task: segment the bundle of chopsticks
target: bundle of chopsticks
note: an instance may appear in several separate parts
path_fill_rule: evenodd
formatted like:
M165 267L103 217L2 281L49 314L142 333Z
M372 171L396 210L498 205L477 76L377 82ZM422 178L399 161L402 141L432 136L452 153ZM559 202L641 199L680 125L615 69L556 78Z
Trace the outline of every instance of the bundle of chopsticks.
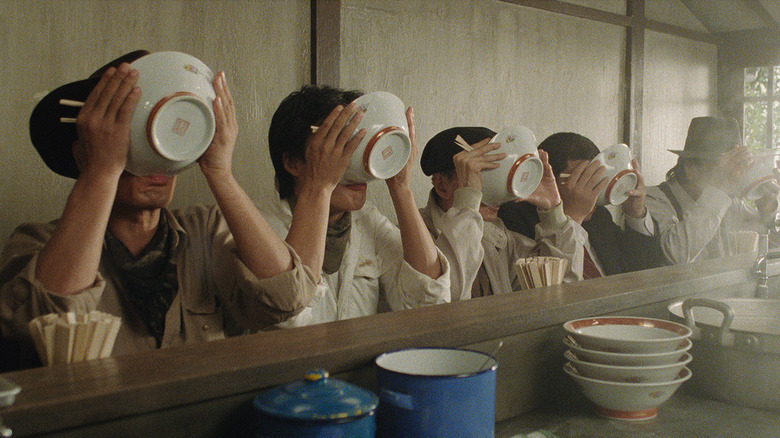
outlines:
M530 289L534 288L561 284L568 266L568 260L556 257L546 256L534 256L516 260L515 267L523 289Z
M121 319L113 315L97 311L92 311L86 314L78 314L71 312L59 314L49 314L38 317L29 322L28 326L37 351L43 363L47 365L82 361L110 356L121 324Z

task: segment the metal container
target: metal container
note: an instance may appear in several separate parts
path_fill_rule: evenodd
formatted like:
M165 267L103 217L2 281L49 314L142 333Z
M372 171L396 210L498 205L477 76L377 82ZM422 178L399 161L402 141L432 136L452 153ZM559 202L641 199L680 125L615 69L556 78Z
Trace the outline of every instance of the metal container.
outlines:
M382 354L376 360L378 389L381 402L377 414L377 436L397 438L414 437L439 438L490 438L494 437L496 377L497 361L489 355L476 351L442 348L414 348Z
M692 339L694 344L690 352L694 359L689 365L694 375L687 385L692 392L705 397L761 409L780 410L780 300L768 299L748 299L728 298L724 299L690 298L668 306L673 319L684 321L693 331Z
M327 371L319 369L307 373L302 380L283 385L264 392L255 397L253 404L257 415L256 438L374 438L376 430L374 412L378 404L378 396L355 385L334 379L330 379Z

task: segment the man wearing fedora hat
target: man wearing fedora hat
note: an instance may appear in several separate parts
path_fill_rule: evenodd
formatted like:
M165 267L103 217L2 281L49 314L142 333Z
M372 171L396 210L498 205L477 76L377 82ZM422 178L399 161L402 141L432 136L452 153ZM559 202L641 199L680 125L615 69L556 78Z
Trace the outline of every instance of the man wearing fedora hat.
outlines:
M755 206L750 205L735 192L742 177L752 164L752 158L747 148L743 146L739 125L736 119L717 117L696 117L691 120L683 150L669 150L679 156L676 165L666 173L666 180L660 185L648 188L647 207L658 225L663 252L669 263L684 263L723 256L729 253L728 235L730 231L749 230L766 233L766 220L774 218L778 205L776 184L771 185L773 189L755 202Z
M314 278L291 247L275 235L232 174L232 156L238 130L233 100L222 71L214 78L216 132L210 145L198 164L218 205L214 207L196 206L170 212L167 208L173 194L176 176L160 175L136 176L125 171L130 143L130 120L141 93L136 85L139 74L122 57L107 66L92 78L58 88L37 105L30 122L32 141L46 164L58 173L76 179L60 219L48 224L22 224L9 239L0 257L0 327L4 336L19 340L21 367L34 363L34 352L26 324L33 318L49 313L102 311L120 316L122 323L113 348L113 355L222 338L228 335L261 329L297 314L316 289ZM61 99L84 102L76 111L75 124L61 118Z
M427 205L420 212L437 245L448 258L451 269L451 300L455 301L507 292L518 289L521 285L515 266L517 259L536 255L560 257L569 261L564 281L581 280L582 266L582 244L576 241L573 223L563 212L560 196L545 152L539 153L545 170L539 187L526 200L537 208L541 221L536 227L535 240L509 230L497 216L498 206L488 206L482 203L482 171L498 167L497 161L504 158L504 153L492 153L502 145L489 142L497 133L485 127L453 127L438 133L427 142L421 157L421 167L425 175L430 176L433 184ZM461 139L471 146L471 150L464 150L455 139Z

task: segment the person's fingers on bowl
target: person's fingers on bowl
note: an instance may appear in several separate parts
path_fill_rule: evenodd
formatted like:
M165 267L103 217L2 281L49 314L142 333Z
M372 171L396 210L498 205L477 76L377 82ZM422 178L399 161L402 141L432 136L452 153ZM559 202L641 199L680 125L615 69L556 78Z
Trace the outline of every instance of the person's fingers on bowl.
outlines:
M416 154L417 148L417 138L416 123L414 111L413 107L407 107L406 114L407 122L409 131L409 135L413 150Z
M237 137L238 127L234 101L228 87L224 71L221 71L215 80L215 91L220 104L219 113L220 120L218 120L217 126L223 132L229 132L233 137ZM217 110L215 106L215 117Z
M126 126L129 128L135 108L140 99L141 91L139 87L133 86L127 95L118 111L117 117L117 121L120 126Z
M344 108L342 105L337 105L328 115L321 123L318 127L312 127L312 129L316 128L316 129L310 139L316 143L321 142L327 137L336 119L341 113Z
M334 121L326 137L326 142L332 148L337 142L341 142L342 146L349 139L354 129L349 132L349 123L351 119L357 113L359 109L358 105L353 102L344 107L343 109Z
M106 110L106 114L110 116L113 115L117 118L127 99L136 86L138 78L138 70L130 70L119 85L114 94Z
M346 158L347 162L348 162L352 155L358 147L360 143L368 132L364 129L360 129L355 136L348 141L345 146L343 151L342 156Z
M358 107L356 107L356 111L351 114L351 117L346 125L338 133L334 146L337 150L337 152L343 152L346 146L363 117L363 111ZM346 108L344 112L349 111L349 107Z
M122 63L117 69L114 75L113 74L103 89L95 103L95 111L99 114L106 114L112 102L116 102L114 98L118 98L117 92L126 79L130 71L129 63ZM119 107L116 103L114 107L115 108Z
M87 97L81 110L81 112L85 112L89 111L94 107L106 85L116 73L116 67L110 67L104 72L99 81L89 94Z

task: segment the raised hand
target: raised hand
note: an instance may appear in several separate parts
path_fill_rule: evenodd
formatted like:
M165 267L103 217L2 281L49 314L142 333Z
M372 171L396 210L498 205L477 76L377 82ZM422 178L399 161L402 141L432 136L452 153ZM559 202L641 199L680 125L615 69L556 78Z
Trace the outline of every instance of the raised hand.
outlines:
M74 155L82 173L90 172L119 174L124 170L130 145L130 123L133 111L140 98L140 90L136 85L139 72L130 68L129 64L123 63L117 68L109 68L89 95L77 117L78 140L74 146Z
M499 149L502 145L499 143L489 143L490 137L471 146L473 149L469 151L465 150L454 155L453 159L459 187L472 187L478 189L482 189L482 180L481 171L489 169L494 169L499 167L498 161L506 157L505 153L490 154L489 152Z
M217 175L227 173L232 173L232 159L238 132L238 127L234 100L228 87L224 71L220 71L212 82L216 95L213 104L216 126L215 135L209 147L199 160L199 165L204 174L212 174Z
M526 198L518 200L514 202L526 201L542 210L548 210L563 202L559 192L553 172L548 160L548 154L543 150L539 150L539 156L542 161L544 168L543 175L539 185L533 193Z
M638 163L636 159L631 160L631 166L637 176L637 182L635 188L627 193L629 196L622 206L623 210L627 215L636 218L644 217L646 211L645 207L646 189L643 177L639 169Z
M603 176L605 171L604 166L597 161L590 162L586 160L581 160L576 165L567 179L561 178L559 182L559 189L563 204L564 212L575 221L581 224L592 212L595 206L600 191L605 187L608 182Z

